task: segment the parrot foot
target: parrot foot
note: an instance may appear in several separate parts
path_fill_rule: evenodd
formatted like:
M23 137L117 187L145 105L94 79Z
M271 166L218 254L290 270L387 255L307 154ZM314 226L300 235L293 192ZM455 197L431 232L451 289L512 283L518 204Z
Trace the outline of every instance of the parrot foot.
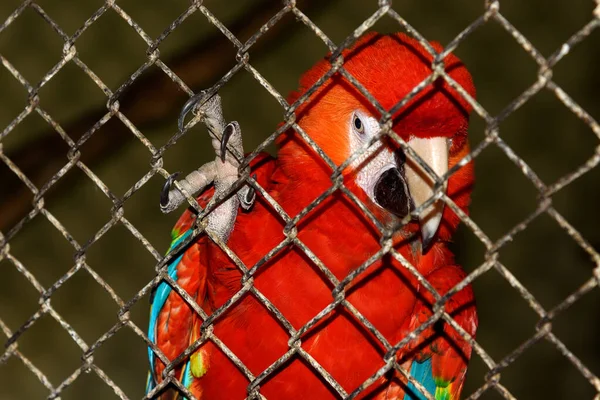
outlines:
M208 91L201 91L189 99L184 106L178 119L178 125L181 132L185 129L184 124L186 116L191 112L205 124L210 134L213 148L216 156L215 160L203 165L197 170L189 174L184 180L178 181L179 186L189 195L193 197L199 194L211 184L214 184L216 198L225 197L232 187L240 177L250 172L249 166L240 171L240 166L244 156L241 129L238 122L234 121L228 123L224 121L220 98L218 94L210 95ZM245 211L251 210L256 198L256 192L254 188L246 184L237 191L235 196L230 197L218 206L219 213L211 212L208 216L208 226L219 232L219 236L228 237L233 227L239 206ZM173 186L177 174L168 177L161 192L160 207L163 214L173 211L186 201L186 196L177 187Z

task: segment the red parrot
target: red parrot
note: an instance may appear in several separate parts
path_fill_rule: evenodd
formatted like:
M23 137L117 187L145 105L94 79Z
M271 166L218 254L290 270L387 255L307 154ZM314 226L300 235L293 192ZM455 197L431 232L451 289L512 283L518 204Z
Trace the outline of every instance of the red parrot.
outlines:
M237 214L232 228L224 235L227 245L249 268L261 262L254 275L254 285L297 331L334 301L332 293L335 286L300 247L307 247L340 282L381 249L381 234L374 223L344 192L337 190L303 216L296 225L298 232L284 230L286 223L259 192L251 210ZM394 226L433 195L433 183L393 140L385 136L343 170L343 183L385 227ZM344 288L345 299L376 328L390 345L394 346L431 316L434 298L409 270L388 253L368 266ZM442 79L437 79L393 115L393 129L440 177L470 152L466 134L471 106ZM339 73L335 73L295 111L298 124L335 164L339 166L379 132L380 115L367 99ZM431 74L432 56L415 40L403 34L382 35L371 32L343 53L345 67L388 111ZM300 337L302 348L350 394L384 365L385 347L344 305L340 304ZM332 170L295 130L291 129L279 136L277 157L261 153L249 166L258 183L292 219L332 186ZM396 352L397 362L437 400L459 399L472 347L448 324L440 320ZM239 358L256 378L289 350L290 333L254 294L247 292L214 322L214 335ZM459 222L458 216L440 200L425 208L418 218L394 231L393 247L421 273L442 296L466 276L446 246ZM169 273L209 316L242 288L242 273L210 238L203 234L185 248L169 265ZM246 399L249 380L210 339L176 369L176 377L199 399ZM161 283L153 295L149 339L172 361L200 337L202 320L168 284ZM333 399L341 397L314 368L296 353L260 383L260 393L268 399ZM400 372L393 370L371 383L358 397L373 399L426 399ZM444 308L469 335L475 336L477 317L470 285L450 297ZM472 162L459 168L448 180L445 193L466 213L474 178ZM474 98L476 92L470 75L458 58L451 54L445 58L446 72ZM294 102L332 67L325 58L302 76L299 90L290 95L289 102ZM188 209L174 226L172 250L189 236L196 216ZM161 381L165 365L149 351L151 366L148 391ZM287 239L285 233L298 241L285 245L263 263L262 258ZM203 207L214 193L208 189L197 198ZM175 393L162 392L165 398L178 397ZM439 53L443 48L433 41L432 47Z

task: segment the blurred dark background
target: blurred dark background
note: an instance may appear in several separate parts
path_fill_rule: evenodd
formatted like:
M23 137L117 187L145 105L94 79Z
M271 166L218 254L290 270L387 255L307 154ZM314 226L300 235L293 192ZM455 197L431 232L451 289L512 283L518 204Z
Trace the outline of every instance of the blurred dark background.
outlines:
M599 144L598 137L548 90L543 90L500 124L500 136L549 185L587 161ZM594 264L576 242L549 216L543 213L501 250L499 259L548 311L591 278ZM490 21L470 35L455 51L473 74L479 102L494 116L537 80L537 64L497 22ZM524 174L494 145L476 159L477 182L471 210L473 219L494 242L536 209L538 193ZM160 58L195 91L210 87L235 64L235 49L200 12L195 12L159 44ZM473 283L481 319L477 340L497 362L535 333L538 316L498 272L492 269ZM502 372L501 382L518 399L592 399L597 391L549 341L540 340ZM75 41L78 56L113 92L117 90L147 59L145 41L113 10L108 10ZM328 52L322 42L300 22L288 14L250 50L250 63L283 95L296 88L299 75ZM120 198L150 170L151 152L115 117L81 147L82 161ZM157 66L151 66L120 96L121 110L156 147L163 146L176 131L177 114L188 97ZM546 58L592 18L593 1L501 1L500 11ZM106 94L72 61L39 90L40 105L75 141L106 114ZM123 225L117 224L88 249L85 260L126 302L154 277L155 259ZM110 220L112 201L79 169L74 167L45 194L45 208L63 224L80 246L87 242ZM61 58L64 41L33 9L28 9L0 33L0 53L34 87ZM1 150L40 188L67 163L68 145L35 111L1 140ZM118 305L86 270L80 270L52 295L51 304L90 346L117 322ZM47 289L74 266L74 248L41 213L21 227L10 240L10 253ZM279 104L243 69L220 90L226 118L240 121L247 151L255 147L274 131L284 114ZM45 315L18 339L18 348L56 387L81 365L81 350L51 316ZM425 37L446 44L484 12L484 1L463 0L445 1L394 1L394 9ZM600 291L597 287L555 318L551 330L596 376L600 375ZM600 119L600 29L574 48L554 69L553 80L596 119ZM94 362L131 398L142 398L147 370L146 346L129 328L123 328L94 353ZM600 168L595 168L553 196L553 206L598 250L600 246ZM297 5L338 45L378 7L376 0L303 0ZM169 232L178 216L160 214L157 197L164 180L156 175L124 204L124 215L161 254L168 248ZM13 333L39 309L39 293L10 260L0 259L0 319ZM203 4L243 42L282 7L278 1L252 0L231 2L207 0ZM154 40L190 5L186 0L123 0L116 2ZM0 231L6 235L32 208L33 194L0 162ZM214 157L205 131L198 126L163 154L166 170L188 172ZM16 356L0 366L0 399L46 398L49 392ZM74 1L41 0L37 2L69 37L104 3L98 0ZM0 131L5 129L27 106L28 92L4 67L0 67ZM62 399L116 399L114 392L93 373L84 374L60 394ZM467 273L483 263L484 247L471 231L463 225L453 247ZM467 397L483 383L487 368L478 356L474 354L463 395ZM148 300L145 296L131 310L131 319L145 332L148 318ZM474 146L484 138L484 122L474 114L469 133ZM17 0L0 1L0 24L21 4ZM401 27L387 15L375 25L374 30L393 33ZM503 398L492 389L481 396L486 399Z

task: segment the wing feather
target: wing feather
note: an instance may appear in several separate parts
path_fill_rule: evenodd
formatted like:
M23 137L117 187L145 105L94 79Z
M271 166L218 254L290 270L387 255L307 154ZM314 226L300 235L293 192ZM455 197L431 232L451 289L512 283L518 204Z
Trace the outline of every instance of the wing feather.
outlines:
M440 320L429 328L422 332L417 343L412 349L408 356L413 358L410 371L410 375L423 385L436 400L458 400L466 373L467 366L471 353L471 346L457 331L444 321ZM474 337L477 325L477 318L472 288L468 286L452 296L446 303L445 310L464 330ZM426 278L442 297L465 277L464 273L458 266L446 266L435 270ZM432 316L432 307L435 302L432 296L424 287L420 291L421 298L417 304L411 323L410 330L414 330ZM403 400L422 400L426 398L417 389L410 382Z

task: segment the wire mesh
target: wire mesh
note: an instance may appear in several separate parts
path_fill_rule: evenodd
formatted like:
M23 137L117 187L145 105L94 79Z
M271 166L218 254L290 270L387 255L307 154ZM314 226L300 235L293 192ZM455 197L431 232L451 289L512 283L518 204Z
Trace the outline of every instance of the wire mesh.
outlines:
M0 159L33 193L32 207L27 214L5 233L0 233L0 260L8 260L39 293L39 309L18 328L12 329L0 319L0 327L7 339L0 363L18 358L48 390L48 398L58 398L65 389L87 372L93 372L122 399L130 398L94 361L94 353L123 328L128 328L142 340L166 366L162 381L144 398L153 398L167 387L174 388L189 399L195 398L173 374L204 343L211 342L222 351L250 382L247 389L249 398L261 398L260 386L293 356L301 357L340 398L355 398L386 372L394 369L416 386L425 398L433 398L395 359L396 352L437 321L444 320L462 335L489 369L484 384L470 395L475 400L491 389L508 399L516 398L500 380L500 374L538 341L547 340L585 377L598 393L595 398L600 400L600 380L552 331L553 319L600 285L600 255L576 228L553 207L552 196L597 166L600 161L600 142L590 158L576 169L550 184L544 183L530 166L499 136L499 124L541 91L548 90L600 139L600 124L553 80L553 68L600 25L600 2L587 24L577 31L549 57L545 57L501 14L499 1L486 1L482 14L461 32L438 54L424 37L393 8L391 1L380 0L377 9L338 46L303 11L295 0L282 1L276 12L243 43L210 11L210 7L196 0L154 40L127 12L113 0L104 2L73 35L66 34L37 1L24 1L0 26L0 33L20 18L25 10L33 10L63 41L62 57L36 84L30 83L8 59L0 55L1 64L28 93L28 103L20 113L0 134ZM333 171L331 187L295 216L291 216L246 172L230 192L247 182L267 201L285 224L283 241L253 265L247 265L201 221L227 197L213 198L203 210L189 195L187 200L198 212L198 223L191 236L164 258L124 214L123 205L154 176L170 177L163 165L163 155L181 139L198 120L194 119L180 132L175 132L165 145L156 147L121 110L120 97L153 66L157 67L181 90L191 96L194 92L160 57L159 45L187 19L194 14L202 14L236 49L235 65L209 89L215 94L242 70L247 71L280 105L285 115L284 123L242 161L242 169L287 129L293 128ZM454 211L485 247L484 261L459 284L443 296L392 246L393 229L381 225L343 183L342 170L385 135L394 138L413 161L421 166L437 184L435 196L404 219L403 224L440 198ZM430 83L442 78L461 95L485 122L485 139L444 176L438 177L406 143L389 128L392 115L416 96ZM493 240L442 191L443 184L454 172L491 146L496 146L517 166L538 192L536 209L497 240ZM443 60L482 26L491 23L500 25L535 62L538 68L536 81L494 117L445 72ZM499 259L499 251L543 213L548 215L587 253L595 266L587 281L552 309L547 310ZM345 68L342 53L385 16L390 17L433 56L432 74L390 110L386 110ZM522 297L539 318L534 334L502 359L496 360L443 310L450 297L491 269L496 270ZM334 73L339 73L356 87L382 116L380 134L340 166L336 165L297 123L294 112ZM388 253L411 272L436 300L431 318L398 343L390 343L345 297L345 291L355 278ZM298 225L312 210L337 191L344 193L369 217L383 238L381 249L340 282L327 267L298 237ZM250 52L266 33L290 15L307 27L329 49L332 68L292 105L250 62ZM349 393L301 345L302 336L336 308L343 308L361 322L380 342L386 351L382 367L359 387ZM261 267L288 245L301 250L328 279L332 289L332 302L300 328L296 330L282 313L254 285L254 276ZM214 324L248 292L268 309L289 334L288 351L257 376L214 334ZM168 275L167 266L181 250L201 235L208 235L227 255L243 276L241 289L228 301L208 316L195 300ZM114 12L132 28L147 45L146 61L113 92L78 56L77 40L108 11ZM130 318L130 309L162 282L167 282L203 320L201 337L171 362ZM121 197L115 195L97 174L83 162L80 150L108 120L119 119L149 152L151 159L149 171ZM87 250L116 225L122 225L138 240L156 261L156 276L130 299L122 299L104 279L86 261ZM78 66L106 95L106 113L77 140L73 140L40 104L39 91L69 64ZM112 202L111 217L86 243L79 243L45 205L45 195L72 169L79 169ZM29 116L35 113L42 117L69 147L67 161L58 172L38 188L3 150L1 141ZM92 343L87 343L51 303L52 295L81 270L86 270L120 308L113 327ZM33 218L45 218L73 246L74 266L50 287L45 287L11 252L11 241ZM50 316L67 332L82 353L82 364L60 383L54 384L19 348L20 337L45 315Z

